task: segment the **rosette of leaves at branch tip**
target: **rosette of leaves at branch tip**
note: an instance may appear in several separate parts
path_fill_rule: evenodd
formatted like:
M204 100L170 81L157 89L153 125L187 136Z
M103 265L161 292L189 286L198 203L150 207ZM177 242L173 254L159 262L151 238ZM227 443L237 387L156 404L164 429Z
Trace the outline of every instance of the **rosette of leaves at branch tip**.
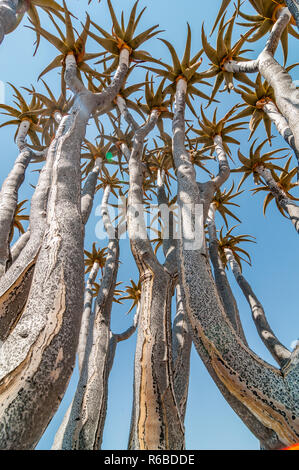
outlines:
M166 79L162 79L156 91L154 89L154 80L152 76L149 80L149 74L148 71L146 75L145 86L145 103L141 103L141 98L137 100L137 104L144 114L149 116L154 109L158 110L160 114L158 121L167 118L173 119L173 113L169 111L169 107L171 104L171 99L166 99L167 93L167 89L164 87Z
M271 31L273 26L277 20L280 12L282 8L286 7L285 1L281 0L249 0L252 6L258 14L256 15L252 15L246 14L239 10L239 15L247 22L239 23L242 26L252 28L256 31L251 37L247 39L250 42L254 42L259 40ZM284 60L286 63L288 52L288 35L290 34L299 40L299 34L294 29L292 25L297 25L292 17L291 21L284 30L281 36L281 42L284 56Z
M222 3L218 11L218 13L214 24L210 35L212 35L216 28L219 22L223 16L226 10L231 2L231 0L222 0Z
M120 297L120 301L126 300L130 300L132 303L130 308L127 314L131 312L138 304L141 298L141 283L140 278L136 284L131 278L130 280L130 284L126 286L124 290L125 296Z
M271 121L267 114L263 110L263 106L270 101L275 102L275 95L271 86L265 81L263 81L260 74L258 74L254 86L250 88L243 85L240 85L235 91L240 94L244 102L244 103L239 106L245 108L232 118L236 120L251 116L249 124L249 128L251 132L248 140L250 140L261 122L263 122L269 142L271 142ZM285 68L288 73L299 64L297 63Z
M154 147L147 152L150 159L153 156L158 156L159 164L158 164L164 171L168 172L172 169L176 170L175 169L173 157L172 144L172 138L164 129L163 121L158 121L158 127L160 131L160 136L157 137L162 141L161 146L154 137L153 139Z
M297 182L292 182L293 178L297 175L297 166L291 170L289 169L292 158L291 156L286 163L280 174L278 176L272 169L271 172L272 176L276 184L290 200L298 201L299 199L294 197L290 192L293 188L298 187L299 183ZM288 217L285 213L283 208L278 202L274 195L270 192L269 188L266 184L265 186L260 186L251 190L255 194L259 192L265 191L268 193L264 199L263 208L263 212L265 216L266 210L269 204L273 200L275 200L276 206L283 216Z
M221 229L219 235L219 246L218 244L219 255L224 267L227 267L228 261L227 263L227 258L225 252L225 247L231 250L237 263L242 271L242 261L246 262L247 264L251 265L251 258L248 252L238 246L242 243L246 242L255 243L255 237L248 235L241 235L235 236L230 233L235 229L236 225L231 228L224 236L223 231L223 226ZM245 257L241 256L244 255Z
M101 189L105 189L108 185L110 188L110 190L113 195L117 198L118 197L118 193L122 190L124 184L128 184L128 183L119 179L117 175L119 170L117 169L111 176L106 167L104 166L102 169L102 174L100 178L99 176L100 184L97 186L96 191L97 191Z
M216 44L216 48L214 49L209 42L204 31L204 24L202 27L202 43L205 54L211 62L211 67L204 74L205 77L216 77L211 95L209 99L209 106L224 81L225 87L223 91L226 90L229 92L234 88L234 79L250 86L254 86L253 82L249 79L245 73L233 73L225 70L225 63L232 60L239 61L244 61L248 60L242 55L249 51L249 49L241 50L244 44L252 32L251 29L232 46L232 37L237 11L237 9L232 18L224 24L225 14L221 20L219 26Z
M90 18L87 14L85 24L82 28L82 32L79 36L72 25L71 16L66 5L65 0L63 0L64 12L65 33L64 34L50 13L49 16L53 25L58 33L58 37L39 26L28 27L36 31L49 42L59 51L59 55L55 57L49 65L43 70L39 76L39 78L54 69L62 66L62 82L64 82L64 76L65 60L68 54L73 54L77 62L78 78L81 79L81 75L80 72L84 72L94 76L100 77L101 75L91 68L86 62L99 57L103 53L86 53L86 43L88 35L88 31L90 26Z
M85 257L84 261L85 267L85 274L89 273L96 262L99 266L99 270L100 269L102 273L105 266L107 254L107 248L105 247L101 249L96 247L96 243L95 242L92 244L92 248L90 252L86 250L84 250Z
M123 155L127 164L128 163L128 159L126 155L124 155L122 149L121 150L122 144L126 146L129 152L129 154L133 143L133 138L136 131L132 130L129 124L123 132L121 124L120 115L116 118L110 113L108 113L109 118L114 130L112 135L103 134L102 137L109 141L111 146L109 149L109 153L113 156L117 155L119 167L121 174L123 173L123 163L122 161ZM108 161L108 163L114 163L111 157Z
M239 148L238 153L238 157L243 166L231 170L231 172L239 172L243 173L243 174L237 189L238 190L247 178L252 174L255 184L259 184L261 182L261 178L257 170L258 167L263 167L270 170L274 170L283 171L281 167L271 162L275 160L281 159L286 157L286 155L279 157L274 157L272 156L278 153L289 149L284 148L272 150L272 151L262 154L262 150L267 141L267 139L262 142L256 147L257 138L251 146L249 152L249 156L247 159L241 152Z
M148 66L144 66L145 68L162 77L171 81L171 84L166 87L165 92L171 94L172 102L176 91L176 84L179 79L184 79L187 84L187 91L186 102L192 113L196 116L196 113L189 98L196 96L210 101L210 97L194 86L197 84L210 86L210 84L203 79L203 74L199 73L198 69L202 62L202 58L200 58L203 52L203 48L191 59L191 30L189 24L187 23L188 32L187 33L187 37L184 54L182 60L180 61L174 48L170 42L164 39L158 38L167 46L172 58L172 65L165 64L165 63L159 60L154 61L163 67L164 69Z
M171 191L171 180L176 178L170 173L173 168L173 160L172 156L167 150L162 147L159 148L154 138L155 148L149 151L146 158L146 164L149 172L154 180L157 181L157 176L159 171L164 173L164 184L170 194Z
M41 108L30 112L40 117L38 123L42 128L42 141L47 145L49 145L51 139L54 135L56 131L58 124L55 118L57 112L61 117L68 113L75 99L66 99L66 94L62 91L58 99L56 99L47 83L42 79L42 81L47 91L48 96L25 88L28 92L35 96L38 99L42 106ZM27 112L22 114L26 116Z
M25 233L25 230L22 223L23 221L27 221L29 220L29 216L22 213L25 209L24 204L29 200L23 200L17 204L15 212L12 226L9 238L9 242L11 242L14 236L14 230L18 228L19 234L21 234Z
M104 161L106 164L106 157L109 150L111 144L109 142L105 144L105 141L103 137L101 137L100 140L96 140L95 145L86 139L85 139L81 149L88 151L81 154L81 158L88 161L84 167L83 174L83 179L87 176L93 168L96 160L100 158L104 164Z
M16 28L27 11L27 13L32 24L37 28L40 28L41 26L38 10L40 8L48 13L52 13L63 21L63 16L62 14L64 10L56 1L52 0L24 0L19 2L18 9L17 7L18 22ZM34 55L35 55L37 50L40 43L40 34L36 28L36 44Z
M138 4L139 0L136 1L131 11L127 25L125 26L123 11L122 14L120 23L118 21L110 0L107 0L108 5L112 22L112 34L108 33L92 20L91 23L102 36L95 34L90 30L88 34L110 54L103 59L106 61L112 60L110 67L105 72L107 75L112 73L118 67L120 51L124 48L128 49L131 61L152 61L151 55L147 52L142 50L136 50L145 42L155 36L161 31L157 31L158 25L154 25L142 33L135 35L136 29L146 8L145 8L136 16Z
M186 135L186 148L189 153L190 157L190 160L192 164L200 168L206 172L212 177L212 173L205 166L206 161L216 160L213 157L203 154L207 151L215 149L213 144L211 147L203 147L199 148L199 142L193 141L189 138L187 134Z
M210 121L206 116L201 105L201 120L198 118L198 123L201 129L196 129L192 127L192 131L199 136L191 139L192 142L204 144L202 150L203 151L210 149L211 156L214 149L214 137L218 135L221 136L223 147L227 155L231 156L231 152L228 144L235 144L239 146L240 142L231 136L231 133L244 129L243 124L248 124L245 122L232 122L234 118L232 117L235 111L240 105L235 105L226 114L223 118L218 121L217 118L217 108L215 108L212 119Z
M123 303L121 300L121 296L124 291L118 289L117 287L123 283L121 282L117 282L115 285L113 300L114 303L122 304ZM92 293L95 298L98 296L100 289L101 285L96 282L94 282L92 288Z
M223 219L227 228L228 228L227 215L233 218L239 222L242 222L236 215L229 210L227 206L231 206L240 207L238 203L232 202L232 200L244 191L240 191L233 194L234 186L233 182L232 185L227 192L225 188L222 192L220 189L217 189L212 202L218 212L219 212Z
M36 113L37 109L40 113L42 105L38 98L34 95L35 90L33 86L31 90L32 94L30 103L27 103L25 99L21 93L13 84L9 83L15 93L13 96L17 101L14 101L15 107L3 104L0 104L0 113L11 117L11 119L1 124L0 128L5 126L14 125L18 127L15 134L15 140L16 138L20 124L25 120L31 123L28 131L28 135L30 138L32 143L35 148L40 149L41 147L37 132L41 132L42 128L38 124L39 119Z
M245 108L232 118L236 120L251 116L249 124L250 134L249 141L262 121L263 122L269 142L271 141L271 121L267 114L263 111L263 107L267 102L271 101L275 102L275 98L273 89L266 81L262 81L261 75L258 74L254 85L251 89L242 85L234 91L239 92L244 102L244 103L239 106Z

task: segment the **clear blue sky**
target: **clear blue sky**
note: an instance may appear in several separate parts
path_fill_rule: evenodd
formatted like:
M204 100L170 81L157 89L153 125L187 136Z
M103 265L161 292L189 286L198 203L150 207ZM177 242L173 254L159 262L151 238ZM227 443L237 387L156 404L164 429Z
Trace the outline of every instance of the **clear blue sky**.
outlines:
M252 267L244 266L244 273L264 306L269 322L281 341L287 346L297 339L299 327L298 314L298 236L289 221L281 216L272 202L265 218L262 213L263 196L254 196L246 190L238 199L240 206L235 212L243 222L238 233L255 235L257 243L248 247L252 260ZM207 372L194 348L191 359L190 389L186 419L186 449L259 449L259 443L225 401ZM208 33L215 18L221 0L206 2L194 0L179 1L175 0L140 0L140 7L148 6L139 27L144 30L157 23L164 31L160 36L172 42L179 54L183 53L186 36L186 22L191 25L194 55L201 46L201 25L203 20ZM109 402L102 449L126 449L129 431L132 402L132 389L135 336L119 345L109 383ZM34 36L31 30L24 28L25 20L17 31L6 37L0 48L0 78L4 83L11 82L18 87L34 85L38 90L44 91L43 85L37 82L38 75L57 53L43 38L36 56L32 57ZM256 333L249 308L237 285L229 273L231 282L239 307L242 321L250 347L266 361L274 362ZM109 31L111 26L106 2L94 0L88 8L88 0L67 0L67 6L83 23L86 9L91 14L91 18ZM78 377L76 368L62 403L36 449L50 449L55 433L72 398ZM17 149L13 141L15 129L5 128L0 130L2 160L0 182L5 178L17 155ZM128 283L130 278L137 280L138 276L134 261L128 249L128 241L121 241L121 261L118 280ZM129 308L128 303L120 307L115 303L112 316L112 329L117 332L122 331L131 323L133 317L124 315ZM169 62L168 51L160 41L153 39L144 46L154 56ZM28 183L36 181L36 173L30 172L37 167L30 167L20 193L20 199L30 199L33 190ZM86 231L86 247L88 250L96 239L95 228L98 219L93 212ZM236 100L236 95L218 94L220 117ZM57 72L47 75L46 80L57 95L60 83ZM118 13L122 7L126 14L134 4L133 0L112 1ZM249 150L248 130L239 133L243 155ZM295 47L290 47L289 64L296 62L297 43ZM262 49L262 43L253 44L252 58ZM6 104L12 104L12 93L6 85ZM232 146L234 162L231 166L237 165L237 146ZM91 40L88 53L97 51L97 45ZM276 137L275 145L285 147L282 138ZM255 187L250 177L244 188L249 189ZM98 134L91 127L88 131L89 139ZM225 186L229 189L232 179L239 182L239 175L235 175ZM48 28L48 19L42 14L42 25ZM101 193L97 193L95 208L100 203ZM261 128L257 135L264 139L264 133ZM206 59L202 69L209 68ZM196 105L199 111L201 102L197 100ZM230 219L231 226L236 223ZM293 75L296 80L296 68ZM198 176L207 179L204 174ZM298 190L293 194L299 196ZM105 242L99 241L101 247Z

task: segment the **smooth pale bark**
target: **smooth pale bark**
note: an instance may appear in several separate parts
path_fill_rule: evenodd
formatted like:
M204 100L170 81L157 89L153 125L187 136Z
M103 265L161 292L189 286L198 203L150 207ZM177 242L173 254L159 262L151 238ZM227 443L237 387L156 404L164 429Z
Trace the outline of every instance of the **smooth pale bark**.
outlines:
M179 284L176 285L176 314L173 321L172 334L173 367L173 372L174 388L176 397L177 405L180 411L182 423L183 421L184 423L186 410L189 384L190 364L190 356L192 343L192 339L188 329L188 324L181 295L181 289Z
M187 249L183 237L179 241L179 250L178 256L180 281L184 306L190 325L194 344L199 354L221 391L232 407L263 444L265 448L278 448L281 443L288 445L298 441L299 431L299 417L298 403L295 399L297 392L297 385L294 373L287 382L286 377L277 369L267 364L251 351L238 336L226 316L212 277L209 264L205 253L198 249ZM178 180L178 199L179 205L199 201L199 194L195 179L195 172L187 153L183 148L184 138L184 128L185 90L180 89L178 81L176 96L176 106L173 124L173 140L174 158ZM182 226L182 233L191 231L190 219L184 217L184 213L181 219Z
M84 299L84 308L82 317L79 337L78 350L78 358L79 372L83 371L82 370L85 353L88 334L90 327L90 318L92 314L93 300L93 294L92 290L93 284L97 278L98 272L100 267L98 262L95 262L93 265L87 280L86 283Z
M30 238L30 231L29 229L24 233L22 234L14 244L11 249L11 263L13 264L16 260L26 245Z
M169 207L168 200L165 190L164 181L164 171L159 170L157 174L157 199L159 210L161 214L161 219L163 230L162 236L163 240L162 245L165 258L164 266L174 279L177 279L178 274L177 270L176 247L177 242L176 241L177 234L174 219L174 212L175 207ZM173 293L172 291L171 295L172 297Z
M206 221L208 216L209 209L216 190L219 189L226 182L230 175L230 169L226 153L224 148L222 139L221 135L216 135L213 139L215 146L215 150L218 163L218 174L210 180L205 182L198 182L197 185L199 192L199 199L196 203L203 205L203 220ZM181 139L182 134L178 133L179 139L176 139L176 147L179 148L182 153L186 152L183 143ZM189 200L188 204L195 204L195 201ZM186 158L189 159L188 153L186 153Z
M230 169L228 161L225 150L223 146L223 143L221 135L216 135L213 139L215 146L215 150L219 167L218 175L212 179L217 188L219 188L226 182L230 175Z
M281 113L286 119L293 134L294 138L294 142L297 155L299 151L299 92L293 82L291 77L281 65L276 61L271 53L265 51L260 55L259 62L259 69L261 73L273 89L274 90L276 103Z
M132 252L140 274L141 284L141 290L140 311L134 373L134 395L129 445L129 449L140 450L150 449L155 450L180 449L184 448L184 430L176 400L173 383L171 343L171 299L175 279L158 261L153 252L151 244L148 238L143 216L143 170L140 163L143 147L144 139L148 133L155 125L159 116L158 111L153 111L147 122L136 131L133 140L133 147L129 163L130 185L129 189L127 222Z
M284 8L279 12L279 17L274 26L264 49L256 60L247 62L243 62L229 61L224 64L225 70L232 73L245 72L249 73L256 72L260 72L267 82L273 88L276 102L279 111L286 120L291 132L294 137L294 148L297 158L299 153L299 92L296 87L287 71L274 59L274 54L276 50L282 34L290 20L290 13L288 8Z
M291 148L294 150L298 162L299 164L299 153L295 145L295 141L294 136L285 117L282 115L273 101L268 101L262 108L269 118L274 124L280 134Z
M213 267L215 283L227 317L238 335L243 340L244 344L247 344L241 322L237 304L226 275L225 269L219 256L219 242L217 236L215 221L215 207L213 202L210 207L209 214L207 221L209 237L209 253L211 262Z
M99 106L114 98L123 82L128 68L128 62L121 61L111 85L101 94L94 95L84 88L83 84L78 80L76 62L73 56L67 56L65 77L67 85L77 95L74 104L69 114L62 121L58 129L61 134L58 141L53 168L53 174L47 210L47 227L37 259L30 291L22 316L10 335L3 343L0 352L0 381L1 403L0 421L1 449L31 449L35 446L58 407L65 391L74 365L83 308L84 277L83 246L84 227L81 215L81 175L80 164L81 148L90 114Z
M16 160L12 169L2 185L0 196L0 276L3 276L7 269L10 262L10 237L15 213L18 202L18 191L25 178L25 173L33 154L29 148L24 148L21 152Z
M116 99L116 103L121 114L121 115L125 120L129 126L131 126L132 129L136 131L138 128L139 127L137 122L135 120L132 115L128 110L125 99L122 96L118 95Z
M252 316L258 333L261 339L273 357L280 366L283 366L291 356L290 352L278 339L272 330L268 322L263 308L259 300L258 300L251 287L243 275L239 266L235 259L231 250L226 247L225 253L235 278L251 308Z
M294 201L289 198L280 187L274 179L272 175L270 170L261 166L259 166L255 169L264 180L270 191L275 198L278 204L286 211L289 216L291 221L294 226L295 230L299 233L299 206L296 205Z
M82 190L81 203L81 211L82 215L83 223L86 224L89 218L93 205L96 188L97 184L98 176L101 170L102 166L102 159L97 157L93 168L89 174Z

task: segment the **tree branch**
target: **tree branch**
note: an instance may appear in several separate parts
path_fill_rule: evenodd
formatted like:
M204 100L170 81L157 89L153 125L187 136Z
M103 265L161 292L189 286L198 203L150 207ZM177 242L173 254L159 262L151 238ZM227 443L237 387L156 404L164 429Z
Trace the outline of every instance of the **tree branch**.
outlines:
M159 112L154 110L146 122L135 132L133 140L133 146L129 162L129 183L128 206L127 217L128 231L132 250L134 255L140 259L142 264L150 262L151 263L156 264L157 261L152 248L151 243L148 237L147 231L144 219L143 198L143 169L141 163L141 159L144 140L146 136L155 126L159 116Z
M6 271L10 262L10 254L9 239L18 202L18 192L20 187L24 180L26 170L33 156L33 152L29 148L24 148L17 158L12 169L2 185L0 196L0 278Z
M89 174L82 190L81 201L81 209L82 219L85 226L90 215L93 205L96 188L99 173L102 167L102 158L96 158L94 166L92 170Z
M272 175L270 170L261 166L259 166L255 169L264 180L270 191L275 198L277 202L281 207L282 209L286 211L289 216L291 221L294 226L295 230L299 233L299 206L296 205L295 202L290 199L278 185L274 179Z
M234 329L246 346L248 344L241 324L239 312L237 304L226 275L225 269L219 256L219 242L217 236L215 221L215 207L213 202L210 207L209 214L207 221L209 236L209 249L210 259L213 266L215 282L219 296L222 301L225 312Z
M230 169L227 158L226 153L223 146L222 138L220 135L216 135L213 139L214 140L215 148L216 153L219 166L219 171L217 176L212 179L212 180L215 184L216 188L220 188L230 176Z
M291 355L290 351L281 343L273 332L268 322L263 308L253 291L251 287L244 277L237 262L236 261L231 250L225 247L225 253L235 278L248 302L250 306L254 322L258 333L261 339L273 357L281 367L284 365Z

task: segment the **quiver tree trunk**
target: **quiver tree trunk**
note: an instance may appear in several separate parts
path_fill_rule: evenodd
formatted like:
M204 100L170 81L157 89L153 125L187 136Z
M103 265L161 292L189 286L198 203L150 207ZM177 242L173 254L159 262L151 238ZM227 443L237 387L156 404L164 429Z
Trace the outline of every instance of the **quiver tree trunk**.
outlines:
M66 120L63 134L59 141L53 168L53 178L48 202L47 229L36 263L29 296L21 318L1 348L1 401L3 405L0 422L2 448L34 448L50 419L58 407L70 377L74 363L83 303L83 228L80 210L80 184L81 180L80 163L81 143L84 137L88 116L85 111L81 113L79 105ZM11 355L11 347L15 353Z
M132 327L122 334L112 334L111 329L111 312L119 264L119 245L118 234L112 226L108 212L108 198L110 190L109 185L104 192L101 210L105 228L110 237L104 273L98 295L95 301L94 310L92 309L91 286L95 279L98 269L96 263L91 271L86 288L84 310L79 343L79 364L80 378L72 404L67 412L55 438L53 449L69 450L71 449L100 450L106 416L108 396L108 379L113 364L117 343L129 338L135 331L137 324L137 316Z
M87 339L83 364L70 415L63 436L61 449L83 449L96 450L100 449L106 414L108 394L108 379L113 361L115 349L112 345L112 335L110 327L111 310L118 266L119 248L117 239L109 242L107 260L99 294L95 303L95 312L90 318L89 334Z
M184 305L190 323L193 341L200 356L220 389L233 408L264 445L265 448L282 448L282 443L288 445L298 441L298 403L295 399L297 385L295 379L292 385L279 370L267 364L253 353L241 340L226 317L213 280L205 251L198 249L187 249L183 235L178 244L179 274ZM199 195L191 162L183 148L184 137L184 108L186 88L181 79L177 84L175 117L173 123L173 137L174 158L178 179L178 205L188 202L199 203ZM191 233L195 225L190 218L184 217L184 212L181 217L182 233ZM203 224L199 236L203 237Z
M100 94L94 94L88 91L77 77L77 66L73 55L67 55L65 78L67 84L76 96L74 104L70 112L60 123L53 148L49 150L54 159L50 192L47 205L46 228L37 256L31 287L21 318L2 345L0 353L0 373L1 409L0 422L1 448L7 449L34 448L59 405L66 388L74 366L83 307L84 278L83 251L84 227L81 214L81 170L80 166L81 148L90 114L97 108L114 99L126 75L128 66L128 50L120 54L120 64L111 85Z
M129 162L130 183L128 199L128 214L127 221L132 252L140 274L141 286L141 295L137 343L135 357L134 394L131 427L129 441L129 448L134 450L159 449L163 450L184 448L184 430L174 391L172 366L171 317L171 302L174 286L174 276L161 265L154 254L147 233L144 221L143 206L143 175L141 160L144 138L155 125L160 114L153 110L146 124L135 130L134 143Z

